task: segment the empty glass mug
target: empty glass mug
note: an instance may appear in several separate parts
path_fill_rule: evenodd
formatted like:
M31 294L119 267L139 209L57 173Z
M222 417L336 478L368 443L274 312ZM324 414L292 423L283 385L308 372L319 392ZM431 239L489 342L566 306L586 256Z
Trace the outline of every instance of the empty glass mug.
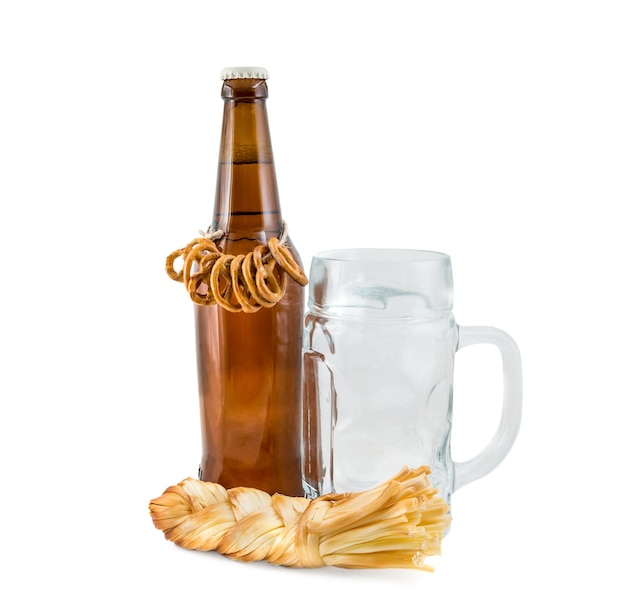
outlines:
M522 393L521 358L515 342L507 333L492 327L458 327L452 313L453 286L450 256L432 251L389 249L347 249L322 252L313 257L309 279L309 308L305 321L304 354L303 483L308 498L328 493L365 490L387 480L406 466L414 468L427 464L431 469L430 480L448 503L454 490L491 472L508 453L515 440L521 421ZM452 419L454 354L458 349L478 342L497 345L502 355L504 395L500 425L493 439L479 455L464 463L451 460L450 440Z

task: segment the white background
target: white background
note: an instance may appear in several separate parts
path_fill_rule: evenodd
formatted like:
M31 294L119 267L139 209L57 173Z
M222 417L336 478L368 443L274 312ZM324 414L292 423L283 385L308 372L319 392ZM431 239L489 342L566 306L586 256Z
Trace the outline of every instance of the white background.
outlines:
M626 200L626 10L623 2L590 1L284 2L109 1L0 3L0 250L2 263L0 419L2 603L86 605L287 605L313 602L522 605L584 600L592 604L623 605L624 525L623 505L625 244L622 209ZM454 524L432 574L402 571L293 570L231 561L218 555L189 552L168 543L152 525L146 504L170 485L196 473L200 450L191 303L181 288L165 276L163 259L211 221L221 120L220 68L241 64L265 65L270 72L268 108L284 216L307 267L315 250L353 246L397 246L440 250L451 254L455 276L455 315L460 325L491 324L508 331L519 343L524 365L524 417L518 440L506 461L489 476L460 490L453 499ZM453 456L465 460L485 445L498 423L499 358L487 347L458 354Z

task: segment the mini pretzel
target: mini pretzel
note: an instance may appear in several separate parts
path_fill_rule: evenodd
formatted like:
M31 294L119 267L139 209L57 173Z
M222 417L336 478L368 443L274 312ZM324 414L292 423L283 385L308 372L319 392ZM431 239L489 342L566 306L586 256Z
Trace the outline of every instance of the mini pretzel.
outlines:
M253 259L256 269L255 283L259 293L264 300L270 304L273 305L281 299L286 289L285 273L280 274L280 284L274 274L275 260L271 259L268 264L263 261L263 255L267 248L261 245L256 247L253 253Z
M241 266L242 277L247 289L250 293L251 297L257 302L259 309L262 307L268 308L273 306L277 302L271 302L264 298L257 286L256 282L257 268L254 262L254 252L250 252L245 256Z
M271 238L268 242L268 247L272 255L281 268L300 285L304 286L308 284L308 279L300 267L294 259L290 251L276 238Z
M166 263L165 268L168 275L171 279L182 283L182 271L178 272L174 269L174 262L180 257L184 258L184 254L185 249L177 249L169 255L166 259Z
M198 271L190 276L185 282L188 291L192 300L196 303L203 305L210 305L216 302L209 282L212 269L216 261L221 257L221 253L212 252L201 256L197 263Z
M234 312L240 312L242 308L241 304L234 305L231 301L232 289L232 285L230 277L230 264L236 256L224 254L216 261L212 268L209 283L215 299L218 304L229 311ZM226 284L224 289L220 292L220 278L223 278Z
M175 261L181 256L185 262L191 249L200 243L205 244L205 249L220 253L215 244L210 239L202 238L196 238L189 243L186 247L177 250L170 254L166 259L166 271L169 277L174 280L179 282L183 282L183 273L184 269L178 272L174 268Z
M210 254L221 256L221 253L212 241L204 238L203 238L193 240L183 251L184 256L184 263L182 271L182 281L187 284L192 275L193 265L195 261L199 266L203 257Z
M205 277L200 275L194 275L187 284L187 289L193 302L202 305L210 305L216 302L212 291ZM204 293L205 289L207 293Z
M232 289L236 299L244 312L251 313L258 311L262 306L258 303L254 303L256 300L251 292L246 279L245 274L241 268L247 256L237 255L231 262L230 267L231 281Z
M253 262L253 251L245 255L245 256L241 266L241 269L244 281L252 295L256 297L257 293L256 288L256 267Z

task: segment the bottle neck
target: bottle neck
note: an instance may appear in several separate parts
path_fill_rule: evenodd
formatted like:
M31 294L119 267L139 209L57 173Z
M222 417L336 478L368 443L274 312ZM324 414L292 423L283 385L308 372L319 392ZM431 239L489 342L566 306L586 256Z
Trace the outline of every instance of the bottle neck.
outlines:
M212 228L225 231L227 240L250 238L264 241L280 232L282 225L282 219L276 179L266 106L267 86L264 80L252 79L225 80L222 90L224 110L215 205Z

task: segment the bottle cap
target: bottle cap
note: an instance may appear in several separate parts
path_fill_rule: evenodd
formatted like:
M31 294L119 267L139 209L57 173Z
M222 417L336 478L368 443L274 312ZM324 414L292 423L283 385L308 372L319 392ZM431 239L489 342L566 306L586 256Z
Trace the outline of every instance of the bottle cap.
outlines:
M255 67L246 66L242 67L232 67L224 68L221 72L221 80L234 79L252 79L250 78L267 80L269 76L267 69L260 67Z

